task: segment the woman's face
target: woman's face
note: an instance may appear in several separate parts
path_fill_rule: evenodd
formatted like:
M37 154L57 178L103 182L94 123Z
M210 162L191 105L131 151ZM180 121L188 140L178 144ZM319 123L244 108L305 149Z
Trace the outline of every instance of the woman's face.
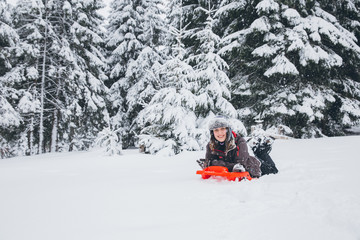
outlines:
M215 139L220 142L224 142L226 139L227 128L223 127L219 128L217 128L213 130Z

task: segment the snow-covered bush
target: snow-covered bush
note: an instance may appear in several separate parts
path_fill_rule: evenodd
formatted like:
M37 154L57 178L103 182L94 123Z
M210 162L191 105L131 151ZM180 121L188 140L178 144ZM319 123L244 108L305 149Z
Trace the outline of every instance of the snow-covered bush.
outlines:
M114 130L109 127L106 128L104 128L100 133L99 131L98 137L95 144L101 147L104 147L105 149L104 151L106 155L112 156L117 154L121 154L122 149L122 145L120 139L118 135L119 130Z
M253 137L264 136L275 138L287 138L292 137L293 133L292 129L286 125L280 124L276 126L271 126L265 130L263 128L263 124L259 122L257 123L259 124L251 126L251 132L249 135L249 137Z
M146 153L155 154L165 156L171 156L175 154L176 150L176 143L175 141L171 139L165 140L162 138L160 138L148 135L140 135L139 138L140 138L139 145L142 150Z
M287 126L281 124L277 126L273 126L265 130L266 134L270 135L271 136L291 136L293 135L293 131Z

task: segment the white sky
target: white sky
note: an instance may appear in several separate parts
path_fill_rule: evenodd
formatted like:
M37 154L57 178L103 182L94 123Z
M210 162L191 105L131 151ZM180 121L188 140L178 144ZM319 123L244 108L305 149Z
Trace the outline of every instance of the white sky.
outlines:
M17 1L18 0L6 0L7 2L13 5L15 5Z
M110 11L109 7L110 3L112 0L103 0L103 2L107 5L104 9L100 10L100 12L103 16L107 17L108 13L109 15L109 9ZM16 5L17 1L18 0L6 0L8 3L14 6Z

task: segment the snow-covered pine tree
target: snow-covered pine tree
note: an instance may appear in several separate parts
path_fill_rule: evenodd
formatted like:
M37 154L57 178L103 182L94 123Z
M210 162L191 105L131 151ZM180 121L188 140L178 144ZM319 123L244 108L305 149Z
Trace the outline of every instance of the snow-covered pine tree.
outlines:
M99 131L98 137L96 140L95 145L97 145L100 147L104 148L104 154L110 156L116 155L120 155L122 149L121 142L118 135L116 130L111 129L111 127L112 126L104 128L100 133Z
M334 96L335 101L327 104L326 112L323 119L320 121L321 125L321 129L324 134L329 136L336 135L342 135L344 132L344 127L350 126L355 124L359 125L359 112L355 110L355 114L353 114L354 110L360 104L355 102L360 100L359 94L360 92L360 73L359 68L360 66L359 57L355 57L353 52L343 49L339 55L343 58L343 67L334 70L338 72L338 75L343 76L344 79L339 78L333 82L335 88L342 89L340 95L338 90ZM325 11L335 16L339 24L355 36L357 45L360 46L360 1L352 0L331 1L327 0L328 1L318 1L320 7ZM351 107L347 110L345 110L349 101ZM350 101L345 99L350 97ZM345 113L350 110L350 114Z
M16 107L20 93L16 90L16 85L19 81L18 69L14 65L14 56L16 49L16 47L19 43L19 37L12 26L11 15L11 8L4 0L0 0L0 158L9 157L13 155L19 138L19 132L14 131L21 125L22 119Z
M360 50L356 36L346 28L349 24L342 26L338 18L343 20L345 16L333 15L325 11L323 7L330 6L329 1L283 1L279 0L245 1L235 1L225 0L218 13L229 24L222 33L224 37L222 52L231 68L230 78L235 88L232 102L248 125L252 124L254 119L260 117L269 128L271 125L284 124L292 128L296 137L306 137L326 135L340 135L344 133L344 128L357 122L360 118L359 77L358 73ZM355 1L341 1L352 6L356 6ZM358 24L357 17L352 21L353 27ZM357 10L353 8L352 12L358 14Z
M105 77L104 71L106 66L101 51L102 37L98 33L98 27L101 22L101 18L96 12L102 5L97 1L59 1L20 0L16 6L15 25L21 40L22 48L17 52L18 64L22 69L22 76L24 83L18 87L28 92L21 100L23 109L25 127L28 134L29 150L38 145L39 153L50 151L65 151L75 149L85 149L91 145L97 134L104 126L103 118L107 116L104 97L106 90L104 83ZM30 107L29 102L40 103L36 106Z
M33 154L35 146L39 153L49 151L52 143L55 143L51 139L54 123L58 124L54 120L53 116L58 117L57 112L60 106L57 96L60 87L59 83L62 73L58 68L61 64L63 56L66 52L61 49L62 43L61 38L56 33L56 27L60 26L57 18L53 15L55 11L52 11L56 6L54 2L49 3L38 0L20 0L17 4L14 19L15 26L20 37L21 45L17 54L17 63L22 69L22 73L23 83L18 87L23 91L28 91L21 100L22 112L24 120L24 126L26 130L29 144L28 151ZM51 24L56 21L57 24ZM37 103L35 105L30 103Z
M139 138L139 144L145 147L145 151L152 153L157 153L167 155L171 155L176 154L184 150L199 150L200 148L198 141L198 131L196 128L196 116L194 112L196 105L196 96L191 92L192 88L192 83L195 78L195 70L185 62L185 50L182 41L185 30L181 25L182 11L181 0L174 0L169 2L167 15L169 20L168 27L169 31L167 39L172 49L168 51L171 52L171 57L160 67L160 73L161 89L157 91L151 100L139 114L137 118L138 126L142 129Z
M105 6L101 0L88 1L84 0L73 0L69 1L65 1L63 6L64 14L69 24L66 28L67 32L66 39L70 43L69 47L72 57L72 64L70 68L74 72L70 76L69 82L63 85L66 96L64 93L64 105L67 111L63 113L62 133L63 141L69 144L69 150L79 150L86 149L94 142L97 135L103 128L109 127L109 116L106 106L106 96L108 89L104 83L107 79L106 73L107 67L104 48L105 46L105 30L101 27L104 19L97 11Z
M109 23L107 44L110 48L110 54L109 63L111 71L110 76L111 89L109 98L112 103L113 112L112 125L116 128L123 128L122 135L122 140L124 148L135 144L135 133L139 131L135 121L136 116L143 108L146 103L149 103L159 84L159 79L157 73L162 60L159 50L164 21L162 17L162 8L160 5L163 1L155 0L147 0L135 1L127 0L120 2L114 1L111 6L112 10L109 16Z
M116 92L121 88L119 80L125 77L126 70L129 62L136 59L139 53L143 47L142 44L137 37L139 35L138 30L139 15L133 5L133 0L125 0L123 1L112 1L110 6L111 8L108 18L109 23L107 26L108 37L106 39L106 46L108 50L109 74L110 78L107 82L107 86L113 86L112 92L116 97L113 104L113 108L120 108L121 103L119 96L123 96L125 93Z
M32 4L28 2L28 6L17 8L13 11L12 18L12 23L19 39L11 55L13 61L10 72L4 76L5 81L9 81L13 83L13 88L16 89L17 95L13 95L13 106L16 106L22 117L21 125L15 129L11 129L11 135L15 137L17 146L13 145L13 150L16 151L15 155L22 155L27 154L31 155L37 152L38 147L35 142L38 141L39 137L38 130L35 135L35 128L39 126L39 118L36 118L35 115L39 116L40 112L40 97L38 85L39 75L37 68L39 64L40 52L40 36L38 27L44 23L40 21L39 9L43 8L41 4L35 10L28 7ZM27 12L29 18L21 19L23 12ZM37 24L32 25L28 23L32 21L37 22ZM25 5L25 2L20 3Z
M191 47L191 53L189 58L196 72L196 82L193 90L197 97L197 102L196 113L200 121L214 115L223 115L232 118L237 118L237 113L235 109L229 101L231 98L231 93L230 91L231 83L227 75L228 65L220 56L217 52L217 48L220 41L220 37L214 33L213 28L214 21L213 16L215 9L213 8L212 1L208 0L209 1L204 1L194 9L194 13L197 13L205 18L206 17L205 21L196 28L191 29L193 32L191 36L194 42Z
M360 17L360 11L359 13L360 6L360 2L357 0L318 0L317 2L322 9L328 13L336 17L340 24L342 26L354 34L359 41L360 38L360 23L359 25ZM292 5L296 10L298 5L299 4Z
M111 10L108 19L109 23L107 27L108 36L106 40L108 52L109 76L107 84L110 88L109 98L110 104L109 108L112 119L113 126L123 131L119 131L125 148L127 148L130 143L130 136L128 129L130 129L131 121L126 114L128 108L127 107L126 97L130 84L125 77L129 64L136 60L143 47L143 43L138 38L139 34L139 29L138 25L140 16L136 9L132 0L127 0L123 1L112 1L110 6Z
M5 0L0 0L0 42L1 46L0 51L1 51L0 58L0 76L2 76L10 70L12 65L11 64L10 55L11 48L13 48L18 40L18 37L15 30L12 28L11 13L11 9L10 7Z

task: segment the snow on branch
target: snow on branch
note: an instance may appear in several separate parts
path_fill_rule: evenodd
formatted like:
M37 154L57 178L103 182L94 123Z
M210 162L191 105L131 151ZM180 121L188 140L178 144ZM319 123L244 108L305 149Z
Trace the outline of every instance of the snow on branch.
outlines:
M273 65L274 63L273 67L269 68L264 74L264 76L269 77L277 73L284 74L298 75L299 73L294 64L292 64L287 57L283 55L285 54L280 54L282 55L279 55L272 60Z
M277 3L273 0L264 0L262 1L256 5L257 13L260 14L261 12L270 13L272 11L278 12L279 10L279 4Z

